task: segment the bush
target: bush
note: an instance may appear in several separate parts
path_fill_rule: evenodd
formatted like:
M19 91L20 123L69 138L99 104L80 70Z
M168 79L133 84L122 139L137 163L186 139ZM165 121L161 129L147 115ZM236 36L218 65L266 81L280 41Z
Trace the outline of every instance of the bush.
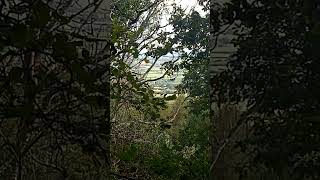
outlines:
M208 146L209 120L198 116L191 115L187 120L187 124L185 128L179 132L178 137L170 136L169 142L164 139L160 142L158 152L155 156L150 157L146 163L151 171L156 175L160 176L164 179L188 179L192 180L199 179L206 179L209 171L210 166L208 157Z

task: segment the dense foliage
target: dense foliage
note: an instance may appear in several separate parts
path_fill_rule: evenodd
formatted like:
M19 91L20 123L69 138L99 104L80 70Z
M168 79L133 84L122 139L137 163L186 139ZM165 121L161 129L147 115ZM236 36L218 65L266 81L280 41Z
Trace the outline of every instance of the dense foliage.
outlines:
M46 2L38 0L30 1L6 1L1 1L0 10L0 22L1 26L0 37L0 126L0 177L6 179L64 179L68 178L79 179L87 178L98 179L107 175L110 158L109 156L110 126L108 114L109 106L109 75L108 60L110 45L107 40L108 34L91 33L87 31L88 27L108 29L108 25L104 23L97 25L97 21L85 19L83 17L92 17L100 8L100 4L104 5L102 1L76 3L72 1L54 1Z
M104 1L79 1L5 0L0 2L0 164L0 177L6 179L109 179L113 178L162 179L207 179L209 171L208 148L209 124L208 90L207 81L208 52L206 47L208 42L208 20L195 11L187 12L179 6L173 3L168 6L169 1L153 1L143 0L113 1L111 8L111 17L112 31L108 22L109 12L104 9ZM174 74L181 69L187 70L182 84L177 90L180 95L156 97L149 83ZM174 55L173 59L162 64L165 73L161 77L154 79L145 79L158 60L168 55ZM141 64L150 64L149 69L143 73L138 71ZM168 17L167 24L163 25L164 17Z
M208 20L195 11L187 13L179 6L172 4L173 14L165 14L169 17L167 25L160 26L160 20L165 12L165 2L159 1L151 2L143 0L133 6L133 1L115 3L114 12L112 37L118 52L114 58L112 68L114 81L112 83L112 96L113 135L112 151L113 155L113 171L130 178L147 179L206 179L209 172L208 147L209 122L208 113L207 74L208 52L206 52ZM150 64L151 70L157 60L169 54L174 55L178 54L178 58L167 62L162 65L165 70L165 75L170 76L180 69L185 69L188 75L184 77L183 85L179 87L177 92L181 93L177 99L171 97L165 98L155 98L151 88L147 83L165 77L163 76L153 80L144 80L145 74L140 74L134 69L143 63ZM128 7L132 9L126 15L121 12ZM172 26L172 31L165 30L166 26ZM124 64L124 68L119 68L118 64ZM176 60L182 61L179 65ZM126 17L136 17L127 19ZM132 19L137 19L133 23ZM199 90L199 86L204 87Z
M241 143L244 151L250 155L249 162L251 168L260 167L261 164L276 174L281 179L319 179L319 127L319 74L319 27L320 23L319 12L319 1L311 0L283 0L261 1L233 0L212 10L212 24L215 33L222 31L222 27L228 26L234 30L235 37L232 43L239 47L229 62L229 69L212 79L217 95L217 100L225 101L240 102L246 101L249 108L250 115L244 118L245 122L250 122L251 128L249 139Z

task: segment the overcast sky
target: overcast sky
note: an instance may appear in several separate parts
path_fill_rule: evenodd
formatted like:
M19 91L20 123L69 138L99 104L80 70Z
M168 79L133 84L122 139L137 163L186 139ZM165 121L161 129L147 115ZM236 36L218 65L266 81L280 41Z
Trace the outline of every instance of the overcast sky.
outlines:
M199 15L205 16L205 12L203 11L201 6L198 4L197 0L167 0L167 3L170 7L171 3L175 3L179 5L188 12L193 8L201 14ZM168 23L167 19L171 16L169 14L168 16L164 16L163 20L161 22L162 25L164 25ZM167 27L169 28L165 28L169 31L170 31L171 27Z
M202 12L202 10L197 1L198 0L173 0L178 4L179 4L184 8L188 8L189 11L191 7L195 6L195 9L198 11Z

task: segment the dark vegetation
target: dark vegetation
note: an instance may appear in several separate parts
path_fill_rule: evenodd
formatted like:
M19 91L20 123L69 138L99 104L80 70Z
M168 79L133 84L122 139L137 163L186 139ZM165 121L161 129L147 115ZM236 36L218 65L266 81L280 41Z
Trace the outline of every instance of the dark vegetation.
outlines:
M67 0L0 0L0 179L32 180L43 179L148 179L156 180L197 179L248 179L319 180L319 157L320 67L319 63L320 53L320 3L316 0L233 0L223 3L198 0L205 13L201 15L194 9L189 12L176 4L164 1L134 0L115 0L111 3L106 0L85 1ZM174 95L156 96L149 83L165 78L172 77L180 70L185 70L184 78ZM214 49L225 42L221 37L228 33L232 34L230 43L236 47L231 57L225 59L226 69L209 74L210 70L217 68L209 62L214 60ZM169 55L173 58L161 64L164 72L154 79L147 78L158 62ZM143 64L149 65L145 72L138 71ZM226 125L230 121L233 126Z
M109 85L108 62L106 58L111 52L102 52L102 48L109 46L102 36L98 34L92 34L80 30L88 29L88 25L95 23L84 21L76 21L84 17L92 15L96 6L97 8L102 1L90 2L76 5L71 1L54 1L46 2L37 0L35 1L1 1L0 11L0 22L1 26L0 39L1 54L0 67L0 125L1 167L0 175L2 179L79 179L86 178L97 179L105 174L109 164L110 124L108 112ZM106 23L98 26L106 28Z
M235 37L231 42L238 47L229 62L227 70L212 79L211 83L216 95L216 99L219 103L228 102L240 103L245 101L248 109L244 116L240 118L239 124L243 123L250 124L248 137L240 141L239 145L248 158L242 169L248 172L253 171L257 173L274 174L274 177L259 177L263 179L319 179L319 112L319 44L320 2L312 0L299 0L289 1L285 0L263 1L236 1L231 1L227 3L212 10L211 14L213 33L219 33L226 26L233 28Z

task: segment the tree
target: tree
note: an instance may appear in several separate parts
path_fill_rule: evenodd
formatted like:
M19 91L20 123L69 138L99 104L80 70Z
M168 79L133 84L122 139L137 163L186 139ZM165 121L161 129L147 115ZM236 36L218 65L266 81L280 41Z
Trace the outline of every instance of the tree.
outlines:
M141 1L131 0L133 1L119 1L114 3L112 11L113 27L112 40L115 45L117 52L113 58L111 67L112 69L112 75L111 79L112 87L111 92L114 103L114 112L111 114L116 114L120 107L130 104L134 108L142 111L149 116L147 119L151 120L158 115L157 111L165 104L161 99L153 97L153 92L150 88L148 82L153 80L146 80L145 78L158 61L162 57L172 51L169 40L169 33L165 32L164 31L165 26L160 25L161 16L164 12L160 9L165 5L164 1L153 1L153 2L141 0ZM147 71L142 74L139 72L139 68L142 63L151 63ZM156 79L160 79L164 77L164 75Z
M209 93L208 95L209 88L208 84L209 80L209 73L208 68L209 58L208 39L206 38L209 34L208 30L209 26L209 22L206 17L202 17L197 11L192 11L189 16L182 13L177 13L173 16L172 21L174 28L175 33L177 34L174 38L180 46L181 49L188 49L188 51L184 51L180 52L182 61L180 68L185 70L184 77L182 83L178 88L182 91L186 91L188 94L191 108L195 110L192 112L196 114L199 113L208 112L209 104Z
M16 1L7 0L1 1L0 10L0 21L1 25L0 38L0 84L1 88L0 97L0 145L1 177L8 179L13 177L18 180L25 179L61 179L72 178L77 179L90 178L97 179L109 174L110 120L108 116L109 112L109 64L108 60L110 45L107 38L110 25L106 22L101 22L101 15L108 14L108 8L110 1L46 1L37 0L29 1ZM97 29L103 29L102 34L98 33Z
M147 79L148 74L163 57L173 51L171 33L166 31L167 24L163 25L161 22L166 11L167 1L161 1L130 0L132 1L118 1L113 4L112 11L112 17L113 29L111 38L118 52L112 57L111 72L111 101L112 103L111 112L113 126L112 137L115 143L112 145L113 163L121 174L129 177L148 178L149 172L144 171L145 165L128 162L127 154L131 155L137 144L143 143L143 147L149 146L148 141L154 145L159 141L155 138L161 133L161 125L163 120L160 116L160 110L166 107L165 98L156 97L148 82L153 82L161 79L168 75L172 74L175 60L169 62L164 73L154 79ZM145 72L138 71L142 64L149 65ZM138 169L135 172L131 169ZM123 149L129 149L125 152ZM145 174L141 177L141 173Z
M318 84L319 76L318 65L319 55L318 51L319 25L319 2L311 0L282 1L278 0L270 1L230 1L211 13L217 16L211 16L215 34L220 32L222 26L229 25L234 28L236 37L232 41L238 48L229 63L229 69L212 79L211 83L219 99L231 102L240 102L247 101L248 111L240 120L239 124L251 122L249 139L240 143L246 152L251 154L247 156L252 167L265 167L276 174L280 179L319 179L318 166L313 160L318 159L318 146L317 140L319 136L318 119L319 105Z
M116 167L129 177L148 178L153 171L158 175L163 175L157 164L168 160L167 153L173 153L172 149L163 150L160 146L164 137L159 135L167 134L168 127L172 129L171 125L172 121L176 116L167 119L159 114L159 110L163 108L165 104L164 100L168 100L173 97L164 98L155 98L151 89L148 83L156 81L170 75L183 68L187 69L188 73L188 77L184 79L184 84L181 88L182 91L187 91L191 94L193 103L190 107L195 106L194 111L202 115L196 117L204 119L200 122L196 122L188 127L191 129L196 126L201 126L206 123L205 114L208 113L208 94L204 93L207 84L206 79L206 63L208 63L208 55L206 49L207 42L205 38L208 33L207 30L208 23L205 17L201 17L199 13L194 11L190 14L186 14L185 10L175 5L171 7L173 10L172 14L167 14L169 18L168 24L162 25L160 20L166 12L164 7L167 3L160 1L120 1L114 5L113 14L113 40L118 52L114 58L112 68L113 72L112 79L113 111L114 109L113 118L114 126L113 131L115 143L113 152L119 156L114 159L115 168ZM207 164L201 160L206 160L206 146L202 146L197 157L197 162L193 163L188 159L183 165L183 169L177 171L173 169L163 172L171 177L179 177L183 175L190 178L200 174L205 177L199 170ZM154 68L155 64L168 54L175 56L172 61L162 64L165 69L165 73L158 78L152 79L145 79L148 73ZM144 73L140 74L134 70L143 63L150 64L149 68ZM172 159L167 163L160 163L162 168L167 168L166 165L176 165L177 159ZM144 159L150 156L154 158L151 164L144 164ZM184 109L184 99L182 105L177 108L176 115L180 109ZM192 131L189 135L190 139L198 134ZM153 165L155 166L146 172L142 169ZM179 173L185 169L192 170L192 172ZM183 142L182 146L188 146L193 147L187 142ZM183 117L183 121L187 121L192 118L188 118ZM135 159L135 163L130 163L129 159ZM181 158L172 154L172 158ZM167 27L172 27L171 30L167 31ZM177 60L183 60L179 65ZM199 86L205 87L200 91ZM186 47L191 51L184 51ZM137 172L130 172L132 168ZM134 158L128 158L129 154ZM202 169L202 173L208 169ZM194 167L187 168L192 164ZM194 168L197 163L198 169ZM188 133L180 132L184 135ZM179 152L183 149L179 147ZM129 18L138 20L133 21ZM202 141L207 142L206 138ZM157 177L153 174L152 178ZM178 131L174 134L180 134ZM192 117L195 122L196 118ZM136 150L137 146L140 151Z

